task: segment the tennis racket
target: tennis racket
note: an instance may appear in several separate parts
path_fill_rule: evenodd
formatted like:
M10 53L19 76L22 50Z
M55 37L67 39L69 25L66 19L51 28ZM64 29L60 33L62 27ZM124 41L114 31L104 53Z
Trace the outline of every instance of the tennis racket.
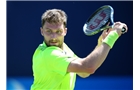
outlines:
M83 32L84 30L85 35L90 36L94 35L100 32L109 28L113 27L114 21L114 17L113 19L114 12L113 8L109 5L105 5L99 8L90 16L86 22L83 27ZM122 31L124 34L126 30L123 26Z

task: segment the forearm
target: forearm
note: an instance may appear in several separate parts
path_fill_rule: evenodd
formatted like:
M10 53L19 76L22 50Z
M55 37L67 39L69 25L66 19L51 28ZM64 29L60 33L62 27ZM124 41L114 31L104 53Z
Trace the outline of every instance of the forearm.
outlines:
M90 69L91 69L92 72L95 72L96 71L98 67L101 67L99 66L103 63L107 56L110 50L113 46L115 42L119 37L116 31L111 31L113 32L109 33L109 35L105 38L101 44L102 45L100 45L94 49L91 53L92 54L89 54L83 61L83 65L84 63L86 67Z
M106 34L107 33L103 33L103 37L104 36L101 42L101 44L98 43L97 47L86 57L84 58L78 58L72 61L71 62L68 67L67 71L70 72L78 72L76 73L83 76L85 76L81 74L87 73L86 75L88 76L89 73L89 75L94 73L101 65L105 60L111 48L112 48L116 41L120 36L122 32L121 33L122 28L123 27L117 24L119 23L117 23L113 26L116 28L111 29L111 31L110 32ZM118 27L120 28L117 28Z
M85 58L84 57L83 64L86 64L84 65L88 68L94 69L95 72L98 68L99 67L100 67L102 63L103 63L107 56L110 50L110 47L106 44L104 43L102 44L95 49Z
M91 54L88 55L83 61L83 62L87 68L91 68L94 69L94 72L91 72L93 73L99 68L104 61L107 56L109 52L110 48L107 44L104 43L100 45L95 48L91 53ZM77 75L83 78L88 78L86 77L90 76L91 73L81 73L77 73Z

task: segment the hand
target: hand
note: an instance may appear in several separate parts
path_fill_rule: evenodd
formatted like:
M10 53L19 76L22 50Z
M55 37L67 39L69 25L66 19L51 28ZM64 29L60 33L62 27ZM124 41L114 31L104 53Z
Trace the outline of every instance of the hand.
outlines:
M109 33L112 29L113 28L109 28L109 29L104 30L100 36L99 35L98 41L98 45L97 46L101 45L103 40L104 40Z
M105 30L104 30L100 36L99 35L98 41L98 45L96 46L100 46L102 43L102 42L112 29L113 28L109 28ZM110 22L106 25L109 26Z
M128 30L128 28L126 24L120 22L116 22L115 24L114 22L113 28L109 28L109 29L103 31L101 35L99 36L98 41L98 45L97 46L101 45L102 43L102 42L111 31L116 31L120 37L122 33L123 35L122 30L123 27L126 29L125 34ZM108 24L109 26L109 23Z
M123 33L126 33L128 30L128 28L126 24L124 23L119 22L115 22L113 26L112 31L116 31L120 37L122 33L123 35L122 29L123 27L127 30Z

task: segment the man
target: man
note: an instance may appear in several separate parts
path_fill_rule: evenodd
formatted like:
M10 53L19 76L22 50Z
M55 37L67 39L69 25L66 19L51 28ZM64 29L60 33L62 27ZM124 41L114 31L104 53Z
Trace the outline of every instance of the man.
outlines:
M83 78L87 77L91 74L92 74L99 68L106 58L110 50L113 46L115 42L121 35L122 33L120 28L125 27L127 32L127 25L123 23L119 22L115 23L113 28L110 28L108 32L104 31L98 40L98 44L96 47L87 57L83 58L77 57L72 51L64 42L64 37L66 36L67 32L67 27L66 29L67 21L67 16L65 12L59 9L50 9L45 12L42 16L42 21L41 34L44 38L44 39L43 43L39 45L34 53L33 58L33 71L34 81L31 87L31 90L73 90L74 88L76 78L76 74Z

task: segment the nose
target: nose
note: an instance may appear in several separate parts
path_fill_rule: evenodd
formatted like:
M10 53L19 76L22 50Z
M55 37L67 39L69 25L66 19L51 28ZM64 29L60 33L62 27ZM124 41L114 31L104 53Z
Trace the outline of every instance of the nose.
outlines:
M52 33L51 36L51 38L56 38L58 36L54 33Z

